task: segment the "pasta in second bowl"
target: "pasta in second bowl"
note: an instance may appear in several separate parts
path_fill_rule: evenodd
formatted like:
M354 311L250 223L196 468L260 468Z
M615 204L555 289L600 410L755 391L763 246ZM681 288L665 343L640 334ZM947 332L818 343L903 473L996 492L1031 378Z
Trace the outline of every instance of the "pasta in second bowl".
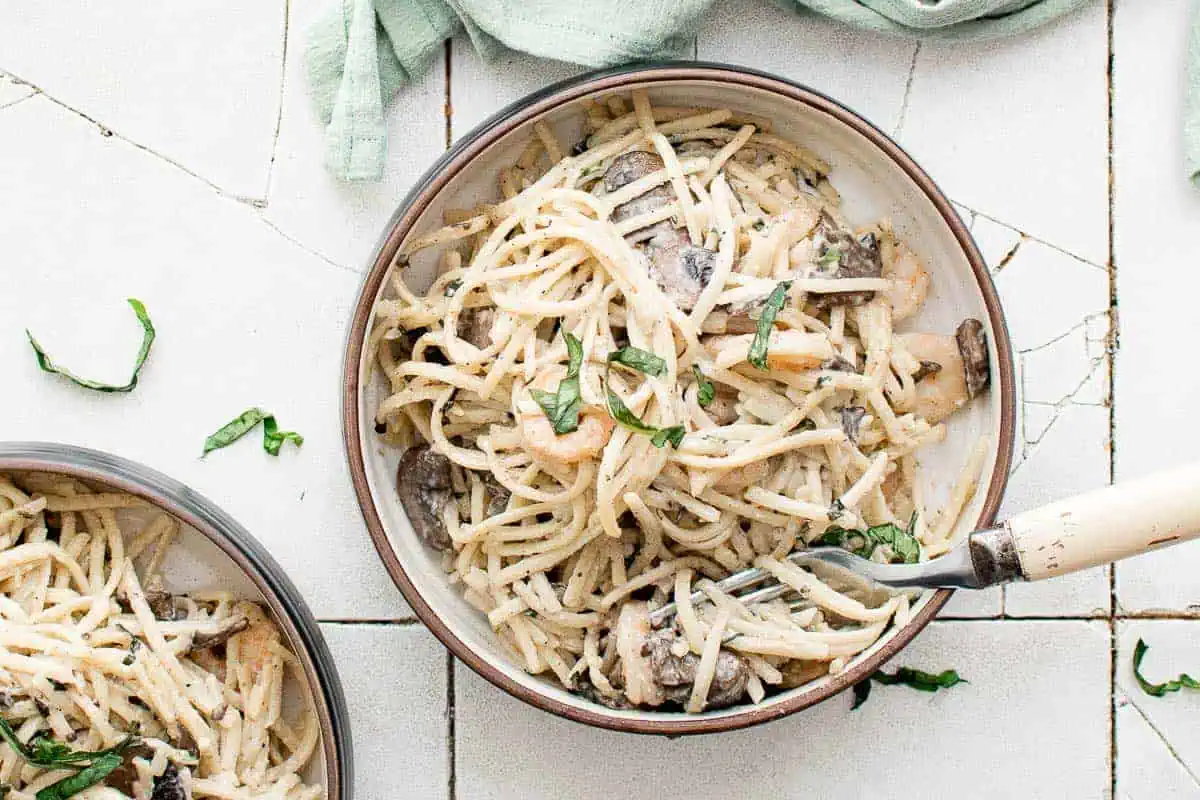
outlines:
M811 544L840 544L880 561L933 558L994 515L1007 473L1013 414L1011 358L994 289L964 226L930 181L890 140L833 101L776 79L726 68L687 65L608 73L552 88L507 111L464 140L407 200L384 240L355 312L347 361L346 434L351 466L365 517L385 563L417 612L456 654L502 688L543 708L592 724L644 732L685 733L745 726L807 706L860 679L907 642L943 603L948 592L889 596L831 574L793 566L782 557ZM795 592L748 606L718 590L713 581L750 566L764 567ZM680 609L673 624L654 630L647 612L672 600Z

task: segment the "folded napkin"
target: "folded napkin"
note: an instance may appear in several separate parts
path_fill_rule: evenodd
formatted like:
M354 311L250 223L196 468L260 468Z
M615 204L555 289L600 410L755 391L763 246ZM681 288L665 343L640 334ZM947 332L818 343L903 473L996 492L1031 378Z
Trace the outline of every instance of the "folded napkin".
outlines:
M386 155L385 107L398 90L426 70L445 40L464 29L485 61L505 48L553 59L596 67L649 59L685 56L702 18L716 0L590 0L581 3L558 0L334 0L336 7L310 29L306 50L308 78L316 108L326 127L326 158L329 169L343 180L379 180ZM1005 36L1031 29L1092 0L775 0L788 9L811 12L852 25L898 36L967 39ZM1188 115L1189 139L1200 142L1200 111ZM1193 49L1190 60L1193 80L1200 80L1200 51ZM1200 165L1199 147L1191 164Z

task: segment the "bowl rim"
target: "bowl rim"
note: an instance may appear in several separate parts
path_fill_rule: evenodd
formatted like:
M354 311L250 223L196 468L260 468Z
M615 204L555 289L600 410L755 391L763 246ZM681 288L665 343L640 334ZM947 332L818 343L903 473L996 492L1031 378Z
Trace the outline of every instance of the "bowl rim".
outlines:
M754 69L715 62L681 61L632 65L589 72L550 85L508 105L462 137L428 169L400 203L381 234L356 299L348 330L343 373L343 437L353 485L369 534L385 568L422 623L458 658L483 678L509 694L544 711L588 725L623 732L675 736L736 730L779 719L822 701L863 680L910 643L948 601L954 590L940 589L929 602L876 651L826 683L766 707L746 705L742 711L716 716L665 715L655 718L611 715L571 705L518 683L457 637L427 604L391 546L368 483L359 408L360 365L375 298L389 270L396 250L427 206L451 180L494 142L518 127L583 96L637 85L705 81L771 92L830 115L866 138L903 171L932 203L964 252L985 304L998 357L993 383L1000 390L1000 414L996 461L980 514L980 526L992 525L1007 485L1015 433L1015 380L1010 337L998 295L985 262L971 234L943 192L909 154L873 123L825 94L794 81Z
M47 442L0 442L0 471L28 471L49 472L111 487L134 495L167 512L198 531L230 558L252 581L264 597L292 646L311 687L320 729L326 776L327 800L352 800L352 739L347 705L335 664L314 616L294 585L264 547L238 522L200 493L154 469L110 453L71 445Z

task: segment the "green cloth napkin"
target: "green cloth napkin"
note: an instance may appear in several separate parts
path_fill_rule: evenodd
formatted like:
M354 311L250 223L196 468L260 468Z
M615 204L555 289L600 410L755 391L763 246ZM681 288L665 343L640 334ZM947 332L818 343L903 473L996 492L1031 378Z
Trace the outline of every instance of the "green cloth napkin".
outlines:
M384 109L400 88L427 69L444 41L464 29L485 61L504 48L593 67L686 55L703 16L717 0L355 0L336 0L336 7L310 29L306 50L308 75L315 106L326 127L326 161L333 174L344 180L380 180L387 151ZM1081 6L1091 0L776 0L777 4L793 10L811 12L852 25L898 36L964 39L1005 36L1028 30ZM1200 142L1200 109L1188 116L1189 140ZM1192 49L1192 80L1200 80L1200 53Z

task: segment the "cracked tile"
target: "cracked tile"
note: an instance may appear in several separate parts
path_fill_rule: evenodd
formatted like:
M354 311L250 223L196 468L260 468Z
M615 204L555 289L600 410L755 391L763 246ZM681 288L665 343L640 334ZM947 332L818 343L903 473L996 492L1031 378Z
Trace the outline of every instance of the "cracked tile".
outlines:
M352 725L354 756L354 797L421 800L444 796L451 771L446 737L447 679L446 652L437 640L421 626L322 624L321 629L331 650L344 687ZM393 769L379 768L383 765L393 766L408 765L400 782Z
M456 674L456 793L461 800L673 796L681 786L695 788L704 797L822 798L826 800L894 797L898 787L920 786L920 796L931 800L1051 797L1061 800L1092 800L1103 795L1109 785L1108 687L1109 639L1106 625L1087 621L934 622L893 663L931 670L954 667L971 682L934 695L878 685L866 705L851 713L849 692L781 721L745 731L668 741L603 732L552 717L505 695L460 665ZM514 757L496 742L534 743L524 757ZM934 780L930 780L928 754L977 754L979 758L940 756ZM1071 720L1029 735L1032 720ZM604 758L581 758L583 753L604 753ZM853 774L847 772L847 758L852 752Z
M1151 4L1117 3L1115 26L1115 247L1121 335L1116 364L1116 471L1121 481L1194 460L1200 445L1200 430L1194 420L1194 399L1200 392L1200 373L1181 360L1196 339L1196 298L1200 285L1195 268L1194 242L1200 234L1200 192L1186 180L1181 155L1182 91L1146 92L1145 86L1178 87L1194 5L1184 0L1166 0ZM1183 611L1200 602L1200 544L1190 543L1121 563L1117 571L1117 591L1122 608L1131 612L1159 610Z
M37 93L36 89L0 72L0 109L16 104Z
M345 470L338 409L343 326L357 291L358 277L316 259L271 230L251 207L218 196L202 183L116 137L102 137L94 126L39 95L5 110L0 130L0 174L21 192L0 192L0 265L21 277L0 294L0 317L10 321L14 335L0 336L0 359L12 372L6 395L8 437L70 442L115 452L164 471L214 500L252 531L283 566L318 616L394 618L410 614L381 566L364 530ZM105 378L126 377L140 334L124 301L131 296L144 300L160 333L137 390L129 395L96 395L39 371L19 328L29 326L54 357L84 374ZM304 448L271 458L251 438L200 461L203 438L246 408L257 404L276 412L282 425L305 435Z
M284 18L284 3L245 3L234 0L146 5L134 11L127 5L66 0L50 4L6 3L0 41L0 67L44 90L48 95L151 151L178 162L234 196L264 197L279 100Z
M440 54L419 81L402 89L387 112L388 152L383 179L377 183L350 184L336 180L324 167L324 129L309 99L303 56L304 33L325 8L323 3L291 3L289 28L298 35L289 36L282 115L265 217L290 237L338 264L363 272L390 217L420 177L445 150L445 122L441 110L445 100L445 65Z
M699 34L697 50L699 59L746 65L780 75L827 94L868 118L888 134L892 134L899 123L915 44L908 40L874 34L822 19L812 14L800 14L753 0L727 0L714 6Z
M1193 798L1200 794L1200 736L1195 721L1200 705L1200 693L1185 691L1157 698L1143 692L1137 684L1132 671L1133 650L1138 639L1143 639L1150 648L1143 662L1143 674L1154 683L1175 678L1181 672L1200 673L1200 622L1175 620L1138 620L1118 622L1116 690L1117 709L1116 730L1118 755L1116 777L1117 798Z
M1027 34L1002 40L970 43L926 40L918 57L901 142L951 196L959 202L1099 264L1107 259L1107 36L1104 3L1092 3L1063 19Z

